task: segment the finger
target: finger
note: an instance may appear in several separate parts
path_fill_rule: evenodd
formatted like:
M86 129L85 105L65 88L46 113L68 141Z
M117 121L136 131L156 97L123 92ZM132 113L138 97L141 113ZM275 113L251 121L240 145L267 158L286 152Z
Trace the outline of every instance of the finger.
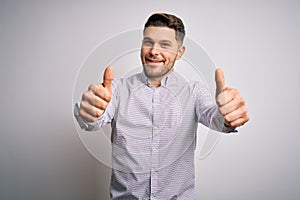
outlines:
M245 103L243 99L238 97L239 98L235 98L231 100L231 101L220 107L219 106L219 111L224 117L227 113L228 114L239 108L239 107L244 105Z
M97 118L93 116L88 113L83 109L80 109L79 113L82 118L86 121L89 122L93 122L97 121Z
M85 94L87 95L87 99L91 102L92 105L94 100L96 97L94 96L97 96L106 101L107 102L109 102L111 99L111 91L110 91L106 88L104 88L104 86L100 84L93 84L89 86L89 90L87 90L92 92Z
M249 118L240 118L236 120L230 123L229 122L230 126L234 127L238 127L244 125L248 120L249 122Z
M91 105L94 105L94 100L96 96L93 90L89 89L87 92L83 93L82 97L82 101L85 101L83 100L90 102Z
M216 101L219 106L222 106L228 103L239 96L239 94L237 90L232 88L225 88L223 91L216 96Z
M215 74L216 90L216 96L220 94L225 88L225 79L223 70L220 68L219 68L215 70Z
M246 106L241 106L243 107L239 107L236 111L235 109L234 111L230 113L225 115L224 117L226 121L226 122L230 123L240 118L245 118L243 119L248 120L248 116Z
M98 97L99 96L95 96L94 102L93 102L95 107L99 109L104 110L107 108L108 104L109 101L107 101Z
M97 96L91 91L87 91L89 92L84 93L82 99L83 101L87 101L91 106L94 106L102 110L105 110L107 106L109 101L106 101L108 100L102 98L102 97Z
M91 116L97 118L101 116L103 114L104 110L102 110L92 105L87 101L81 101L80 104L80 110L83 110L84 111Z
M97 95L97 97L101 97L99 98L107 102L110 102L112 94L110 93L112 92L107 89L109 88L102 88L104 87L100 88L96 91L95 90L95 95Z
M109 89L110 91L112 87L113 76L114 78L114 72L112 66L108 66L105 70L103 78L103 85L104 87Z

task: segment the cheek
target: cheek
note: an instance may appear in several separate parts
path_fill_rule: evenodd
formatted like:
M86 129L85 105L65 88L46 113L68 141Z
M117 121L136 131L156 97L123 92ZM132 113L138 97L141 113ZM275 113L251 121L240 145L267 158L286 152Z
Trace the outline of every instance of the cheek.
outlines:
M172 53L166 53L168 54L164 54L163 57L165 58L166 62L168 62L169 63L174 61L175 59L176 61L176 56L177 58L176 54Z
M142 48L140 52L140 56L143 60L146 54L146 51L143 49Z

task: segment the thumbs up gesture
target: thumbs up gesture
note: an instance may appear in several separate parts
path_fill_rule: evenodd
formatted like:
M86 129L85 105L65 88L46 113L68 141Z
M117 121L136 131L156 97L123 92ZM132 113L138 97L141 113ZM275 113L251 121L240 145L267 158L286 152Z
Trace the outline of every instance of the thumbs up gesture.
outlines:
M241 126L246 123L249 119L248 113L247 110L244 99L241 97L237 89L226 87L225 83L224 72L219 68L215 71L216 93L216 102L219 108L219 111L224 117L226 125L228 125L232 127L236 127Z
M112 95L112 88L113 72L113 68L110 66L105 69L105 70L103 78L103 83L101 84L91 84L86 92L82 94L82 99L80 103L80 109L79 113L81 117L85 120L89 122L95 122L104 112L107 107L107 106L111 99Z

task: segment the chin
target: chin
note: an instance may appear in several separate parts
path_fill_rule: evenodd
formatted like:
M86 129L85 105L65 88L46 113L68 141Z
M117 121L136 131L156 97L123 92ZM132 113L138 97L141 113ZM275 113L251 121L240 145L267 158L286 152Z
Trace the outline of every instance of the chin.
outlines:
M148 67L144 67L144 72L147 77L151 79L157 78L161 78L163 77L171 71L171 69L165 70L155 70L154 68L154 71L152 67L152 69L147 68L149 69L146 68Z

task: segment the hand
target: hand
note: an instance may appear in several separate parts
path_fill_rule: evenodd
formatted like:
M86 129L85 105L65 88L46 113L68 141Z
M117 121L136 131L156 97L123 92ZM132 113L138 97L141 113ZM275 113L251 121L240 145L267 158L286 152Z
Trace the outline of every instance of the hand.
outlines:
M237 89L226 87L225 84L224 71L223 73L222 69L218 68L215 72L216 92L216 102L219 108L219 112L224 116L225 122L227 124L231 126L232 127L236 127L244 125L249 119L249 118L247 110L244 99L241 97Z
M79 113L81 117L85 120L89 122L95 122L104 112L107 106L111 99L112 95L112 88L113 72L113 68L110 66L105 69L105 70L102 84L91 84L86 92L82 94L82 99L80 103L80 109Z

